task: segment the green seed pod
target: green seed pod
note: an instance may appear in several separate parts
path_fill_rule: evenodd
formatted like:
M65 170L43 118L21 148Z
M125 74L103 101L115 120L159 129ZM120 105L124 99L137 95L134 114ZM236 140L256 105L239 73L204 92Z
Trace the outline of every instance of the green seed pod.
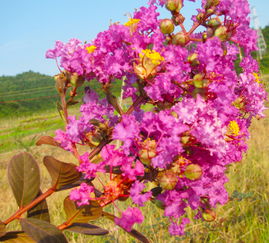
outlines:
M172 20L170 19L164 19L160 21L160 29L163 34L171 34L174 30L175 28Z
M174 12L174 11L179 12L181 9L183 5L182 2L182 0L167 0L166 7L169 11Z
M183 47L188 43L189 39L183 32L181 32L177 33L177 34L173 36L172 43L176 45L179 45Z
M208 26L212 28L216 28L220 26L221 24L220 20L216 18L212 18L214 19L210 19L207 23L207 27Z
M187 166L184 172L185 177L191 180L195 180L199 179L202 175L203 171L202 173L202 168L197 164L191 164Z
M170 171L163 171L158 174L157 179L158 182L161 187L166 190L173 190L175 187L178 181L178 177L177 176L174 172Z
M215 34L214 35L220 38L221 41L226 41L228 38L227 28L225 26L221 26L219 27L215 30Z

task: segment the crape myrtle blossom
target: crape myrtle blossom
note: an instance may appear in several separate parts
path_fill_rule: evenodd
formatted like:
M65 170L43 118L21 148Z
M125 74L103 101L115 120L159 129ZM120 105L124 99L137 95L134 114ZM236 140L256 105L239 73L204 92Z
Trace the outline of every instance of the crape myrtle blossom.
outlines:
M168 231L173 235L184 235L185 227L190 222L185 209L190 208L196 211L196 215L193 219L212 220L216 218L214 208L219 204L227 204L229 197L224 185L229 181L226 175L227 165L240 161L247 148L251 119L264 117L264 102L267 97L260 77L258 63L252 57L252 52L256 50L256 32L249 27L249 6L247 0L195 0L202 5L192 17L193 25L188 31L184 25L184 17L180 11L190 1L176 0L150 0L147 6L141 6L124 24L116 23L109 26L108 30L99 33L95 39L87 43L72 38L68 43L56 42L55 48L47 51L46 57L56 59L63 73L77 76L82 80L100 83L106 98L102 99L90 88L86 87L82 105L78 116L67 116L67 124L64 130L57 130L55 139L62 148L75 154L80 163L77 167L84 181L78 188L72 190L70 196L79 206L89 204L92 199L102 207L130 198L133 205L115 216L115 223L130 232L134 224L143 222L144 217L139 208L144 206L148 201L153 201L163 209L164 216L168 217L171 223ZM122 92L123 103L129 105L121 107L111 90L117 80L123 81ZM171 14L171 19L161 19L158 8L165 7ZM80 153L76 148L82 146L89 149ZM76 83L69 82L67 86L77 88ZM106 173L110 176L99 176Z

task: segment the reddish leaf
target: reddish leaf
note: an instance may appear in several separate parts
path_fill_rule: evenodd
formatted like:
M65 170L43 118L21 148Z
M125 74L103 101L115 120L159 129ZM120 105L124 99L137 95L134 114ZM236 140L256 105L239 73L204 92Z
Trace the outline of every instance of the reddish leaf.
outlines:
M55 226L45 221L40 220L31 218L27 219L20 219L20 222L23 230L28 234L36 241L39 243L68 243L63 233Z
M69 223L86 223L90 221L90 220L94 220L102 216L102 208L96 201L92 201L91 200L90 205L86 205L82 207L77 207L74 201L70 200L69 197L66 197L64 201L64 209L67 216L67 219Z
M77 171L76 167L78 167L74 164L70 163L66 163L58 160L51 156L45 156L43 162L44 160L44 164L48 170L50 175L52 179L52 186L56 188L56 190L61 190L69 188L73 186L72 183L73 183L77 182L80 178L81 177L81 173Z
M0 238L0 242L11 243L33 243L37 242L35 241L29 236L24 232L22 231L13 231L11 232L7 232L6 235Z
M40 185L40 175L39 168L36 162L32 156L28 153L24 152L14 156L8 165L8 177L9 183L11 187L16 200L19 207L22 207L28 204L35 198L39 191Z
M73 223L72 225L65 229L68 231L84 234L89 235L104 235L109 233L108 231L97 226L85 223Z
M59 143L56 141L55 141L53 137L49 136L44 136L40 137L36 143L37 146L40 146L44 144L49 145L55 146L59 146Z

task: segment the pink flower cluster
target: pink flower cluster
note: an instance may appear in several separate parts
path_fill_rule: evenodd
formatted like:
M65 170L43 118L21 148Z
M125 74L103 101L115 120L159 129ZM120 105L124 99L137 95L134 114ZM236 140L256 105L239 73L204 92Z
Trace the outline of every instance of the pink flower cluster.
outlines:
M75 38L64 44L58 40L54 49L46 51L47 58L59 59L61 68L70 73L78 75L89 82L101 82L108 98L101 100L95 92L87 87L81 110L81 117L70 116L65 131L57 130L55 138L65 150L73 151L74 145L89 146L93 149L100 149L99 159L91 158L88 152L81 155L78 170L84 174L84 178L92 180L91 185L84 183L71 193L71 199L82 205L88 204L95 180L100 172L110 174L110 179L104 187L100 197L95 198L103 207L125 197L130 197L136 207L129 208L114 222L130 232L134 223L140 223L145 219L138 207L143 207L146 202L150 200L159 204L164 210L164 215L171 219L170 233L174 235L182 235L186 224L190 223L185 210L188 206L196 212L195 218L215 218L213 210L217 204L225 204L228 200L228 195L224 185L228 180L225 174L227 165L241 160L243 152L247 150L248 129L253 117L262 118L266 93L260 80L258 65L251 55L256 49L256 32L249 27L249 6L247 0L202 0L201 7L192 18L194 24L190 30L186 30L181 12L184 0L151 0L148 4L135 11L132 18L125 24L112 24L109 29L98 34L94 41L84 44ZM124 80L123 95L123 102L133 100L132 105L126 110L118 108L116 99L111 100L108 89L116 79ZM165 6L171 14L171 19L159 19L158 6ZM199 26L205 28L200 32L196 31ZM119 146L111 143L116 140Z

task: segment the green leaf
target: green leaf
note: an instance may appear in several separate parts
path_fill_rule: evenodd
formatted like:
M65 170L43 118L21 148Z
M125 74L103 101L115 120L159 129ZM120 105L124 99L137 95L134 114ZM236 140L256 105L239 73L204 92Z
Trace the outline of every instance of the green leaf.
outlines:
M133 228L130 232L125 230L125 229L118 225L120 227L126 232L140 241L144 243L150 243L150 242L143 234L139 232L134 229ZM115 216L112 214L105 212L103 212L103 216L110 220L114 222L114 220L116 216Z
M70 163L66 163L58 160L51 156L45 156L43 162L44 160L44 164L48 170L50 175L52 179L52 185L57 191L65 189L75 186L71 184L77 182L80 178L81 177L81 173L77 171L76 167L78 167L74 164Z
M89 235L104 235L109 233L108 231L97 226L85 223L73 223L72 225L65 229L65 230L78 233Z
M8 177L9 183L11 187L16 200L19 207L22 207L28 204L35 198L39 191L40 185L40 175L39 168L36 162L32 156L28 153L24 152L17 155L13 157L8 165Z
M35 243L35 241L29 236L24 232L22 231L14 231L10 232L7 232L7 233L4 237L0 238L0 242L11 243Z
M20 219L20 222L23 230L28 234L36 241L39 243L68 243L63 233L55 226L45 221L40 220L31 218L27 219Z
M53 137L49 136L44 136L40 137L36 143L37 146L40 146L44 144L49 145L55 146L59 146L59 143L56 141L55 141Z
M0 238L6 234L6 226L1 220L0 223Z
M29 210L27 212L27 217L30 218L34 218L42 220L49 222L50 222L50 219L48 207L46 200L45 199L39 203L35 206ZM41 189L36 197L40 196L42 193Z
M77 207L74 201L70 200L69 197L66 197L64 201L64 209L67 217L67 221L71 224L72 223L86 223L91 220L94 220L102 216L102 207L95 201L90 201L90 205L86 205L82 207Z

